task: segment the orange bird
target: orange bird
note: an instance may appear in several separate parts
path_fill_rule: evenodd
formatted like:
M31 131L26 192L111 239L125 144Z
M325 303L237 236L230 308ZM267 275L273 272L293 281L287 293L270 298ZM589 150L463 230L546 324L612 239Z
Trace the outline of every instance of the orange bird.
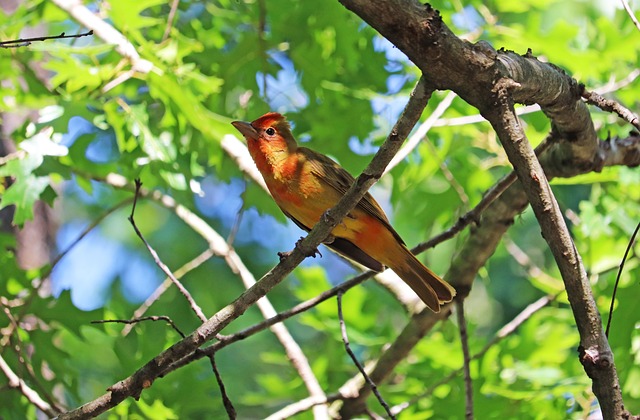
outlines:
M303 147L298 147L284 116L271 111L252 122L234 121L233 126L246 138L249 151L275 201L282 211L301 228L308 232L317 223L325 212L337 204L356 179L329 157ZM382 209L372 196L367 193L356 206L332 231L325 244L337 252L375 271L383 271L385 266L390 268L413 289L432 311L439 312L441 303L450 302L455 294L455 289L422 264L408 249L399 235L392 227Z

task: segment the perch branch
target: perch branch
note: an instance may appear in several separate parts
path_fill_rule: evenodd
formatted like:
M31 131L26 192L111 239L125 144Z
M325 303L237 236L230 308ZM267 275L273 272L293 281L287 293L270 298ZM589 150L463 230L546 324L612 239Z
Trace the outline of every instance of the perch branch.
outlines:
M217 334L232 321L241 315L253 304L284 279L306 256L311 254L341 220L359 201L382 174L386 166L401 146L403 142L417 122L425 106L433 91L424 80L420 79L401 116L387 139L376 154L371 162L335 207L326 212L322 219L303 240L299 242L290 254L233 302L214 315L189 336L173 345L150 361L129 377L111 386L106 394L76 409L58 416L62 419L71 419L83 417L87 415L97 415L118 404L130 395L138 399L143 390L149 387L166 367L192 353Z

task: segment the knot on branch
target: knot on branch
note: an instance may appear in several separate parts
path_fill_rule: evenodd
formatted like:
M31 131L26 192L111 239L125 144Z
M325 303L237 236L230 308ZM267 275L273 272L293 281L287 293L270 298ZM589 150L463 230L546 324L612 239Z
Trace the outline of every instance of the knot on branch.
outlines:
M137 401L140 397L143 390L148 388L153 384L153 380L142 375L141 377L134 379L133 386L131 381L127 379L120 381L113 385L107 388L107 391L111 392L111 398L116 401L121 401L130 396L134 398Z
M381 173L377 173L373 174L369 173L365 170L361 174L356 180L357 185L366 185L368 188L380 179L382 174Z
M598 346L593 346L586 348L580 346L579 348L580 360L585 370L590 378L593 378L597 371L610 368L613 364L613 355L609 352L601 351Z
M508 91L514 89L519 88L523 85L508 77L503 77L496 81L492 90L492 91L502 97L506 95Z
M457 284L453 282L450 283L455 286L456 294L456 298L455 296L456 301L463 301L467 298L470 293L471 289L471 285L463 284Z

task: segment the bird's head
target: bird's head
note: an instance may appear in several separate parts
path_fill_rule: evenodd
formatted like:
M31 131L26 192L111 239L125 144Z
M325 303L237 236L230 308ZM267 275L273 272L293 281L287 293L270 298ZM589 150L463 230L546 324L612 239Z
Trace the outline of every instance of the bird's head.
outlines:
M263 146L267 146L272 149L287 149L292 152L296 147L296 143L291 131L289 124L284 116L275 112L269 112L250 123L242 121L233 121L232 125L245 137L251 149L252 143L262 143Z

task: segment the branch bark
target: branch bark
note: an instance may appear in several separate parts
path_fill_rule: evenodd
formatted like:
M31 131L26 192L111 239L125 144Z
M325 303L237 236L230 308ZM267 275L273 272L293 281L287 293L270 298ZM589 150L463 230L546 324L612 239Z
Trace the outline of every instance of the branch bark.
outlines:
M338 0L346 7L358 15L402 51L422 70L424 78L439 89L450 89L479 110L495 129L520 180L519 188L524 187L524 193L517 194L518 203L510 208L522 210L530 202L562 274L581 338L581 358L587 373L593 381L593 390L599 401L605 418L621 418L625 413L612 354L603 331L601 320L590 289L585 271L548 183L547 176L571 176L577 173L601 170L604 161L587 107L580 99L581 89L576 82L555 66L538 61L529 51L524 57L508 51L496 51L486 43L471 44L459 39L447 27L435 9L412 0L383 0L375 2L364 0ZM551 121L554 133L566 141L557 143L547 152L545 162L546 176L520 126L513 107L514 102L526 104L538 103ZM486 258L475 256L475 261L484 262L494 251L499 239L512 221L512 217L506 217L504 229L497 235L491 235L497 240L489 245L483 239ZM452 277L450 272L447 278L457 286L461 286L459 277ZM470 276L464 276L464 283L470 286ZM470 237L467 245L475 239Z
M535 156L513 109L512 97L510 93L511 88L517 89L518 85L511 79L503 79L496 84L499 105L485 111L484 115L489 120L496 131L518 176L542 230L542 234L550 248L562 275L581 340L580 357L586 372L593 382L593 390L599 401L604 418L609 419L620 419L625 412L619 383L612 353L602 327L602 321L591 290L588 277L580 256L575 246L541 165Z

